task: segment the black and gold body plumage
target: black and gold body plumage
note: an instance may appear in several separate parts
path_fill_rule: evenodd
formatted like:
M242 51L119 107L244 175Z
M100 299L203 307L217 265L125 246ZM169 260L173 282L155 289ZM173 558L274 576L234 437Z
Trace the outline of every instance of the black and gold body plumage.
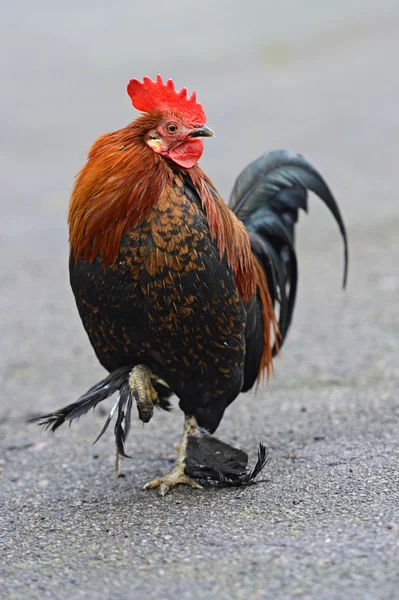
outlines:
M211 238L205 212L198 195L191 185L176 173L172 184L144 221L123 235L120 251L115 262L105 269L99 257L90 263L81 258L77 260L72 256L70 262L70 278L80 316L100 363L110 372L120 367L143 364L170 386L157 386L162 396L174 393L179 397L181 409L187 414L195 416L199 425L211 432L216 429L227 405L236 398L242 388L244 375L246 310L238 292L232 267L228 266L226 258L220 259L216 240Z

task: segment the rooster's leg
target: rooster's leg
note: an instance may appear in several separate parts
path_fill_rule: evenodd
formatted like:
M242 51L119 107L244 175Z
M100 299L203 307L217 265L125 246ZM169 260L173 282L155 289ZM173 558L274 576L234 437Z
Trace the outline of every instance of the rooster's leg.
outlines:
M191 416L185 416L185 420L183 437L179 449L179 454L174 467L170 473L158 479L155 479L145 485L143 489L150 489L159 487L161 496L166 494L170 489L180 484L188 485L193 488L202 489L202 487L198 483L187 476L184 471L188 436L193 434L197 426L197 422L195 418Z
M155 404L159 404L159 397L157 392L153 385L153 382L157 382L166 387L168 387L165 381L159 378L151 372L149 368L143 365L136 365L131 371L129 375L129 384L131 392L136 401L140 420L145 423L149 422L153 415Z
M115 478L118 479L120 475L120 456L118 448L116 448L115 465Z

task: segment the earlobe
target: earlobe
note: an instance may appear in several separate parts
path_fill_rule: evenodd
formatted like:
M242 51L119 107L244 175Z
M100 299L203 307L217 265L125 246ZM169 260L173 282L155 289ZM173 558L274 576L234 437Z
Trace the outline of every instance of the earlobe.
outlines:
M157 139L150 139L146 141L147 145L154 151L157 153L161 153L163 149L161 140Z

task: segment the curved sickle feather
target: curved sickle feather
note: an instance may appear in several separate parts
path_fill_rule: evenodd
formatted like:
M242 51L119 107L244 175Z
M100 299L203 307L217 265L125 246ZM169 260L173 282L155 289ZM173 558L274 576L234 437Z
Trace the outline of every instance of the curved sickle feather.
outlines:
M343 239L344 247L344 264L343 287L346 287L348 272L348 245L346 229L338 206L334 197L328 186L322 177L303 156L284 150L279 150L264 154L245 168L238 177L232 191L229 205L238 218L244 222L262 206L268 205L273 208L273 201L278 193L287 188L294 188L300 186L314 192L327 206L336 220ZM301 203L299 194L294 208L301 208L306 211L306 197Z

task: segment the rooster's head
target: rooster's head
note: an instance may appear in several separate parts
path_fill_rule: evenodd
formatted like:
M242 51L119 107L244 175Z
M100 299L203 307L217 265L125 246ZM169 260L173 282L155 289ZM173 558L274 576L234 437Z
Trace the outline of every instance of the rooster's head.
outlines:
M192 168L201 157L203 150L203 141L198 138L214 136L213 132L205 125L206 117L201 105L196 100L195 91L188 99L186 87L176 92L172 79L165 84L159 74L155 82L145 76L142 83L136 79L132 79L127 86L127 91L135 108L147 114L152 119L144 120L143 124L148 123L144 133L144 141L153 151L171 160L178 165L185 168Z

